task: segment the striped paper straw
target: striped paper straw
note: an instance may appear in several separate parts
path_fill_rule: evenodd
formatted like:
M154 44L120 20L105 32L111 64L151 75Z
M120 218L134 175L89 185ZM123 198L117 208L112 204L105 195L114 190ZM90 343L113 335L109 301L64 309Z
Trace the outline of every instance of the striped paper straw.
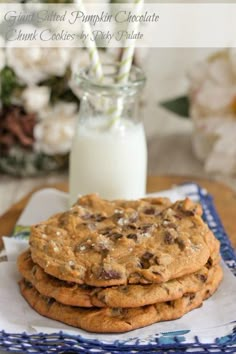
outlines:
M91 28L89 23L88 22L84 22L83 24L84 30L88 35L86 38L85 43L87 48L89 52L89 56L91 61L91 71L94 75L97 82L100 83L103 81L103 72L100 58L99 57L98 49L97 49L95 41L92 41L89 39L93 37ZM78 4L81 12L82 11L85 15L86 13L83 2L80 0L76 0L76 4Z
M121 60L119 74L117 78L118 83L120 84L124 84L128 81L130 70L132 65L135 48L135 42L133 42L132 46L128 46L128 39L127 42L125 46ZM140 15L142 11L144 0L135 0L134 5L135 3L135 13L136 15ZM135 33L137 30L139 25L136 21L132 28Z
M128 40L127 40L122 56L120 64L119 73L117 77L117 83L122 84L126 84L128 80L133 60L135 48L135 40L132 44L132 46L128 46ZM123 108L123 100L119 99L116 107L112 107L110 111L110 114L112 118L111 121L111 125L112 125L117 122L120 118ZM142 11L144 0L135 0L134 5L135 3L135 13L136 15L140 15ZM132 26L132 29L136 32L139 26L138 22L134 22L136 23Z

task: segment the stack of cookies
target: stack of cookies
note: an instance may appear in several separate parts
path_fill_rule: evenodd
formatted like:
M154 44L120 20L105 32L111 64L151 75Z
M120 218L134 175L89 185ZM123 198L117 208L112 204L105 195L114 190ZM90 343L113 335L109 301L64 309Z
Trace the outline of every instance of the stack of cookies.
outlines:
M222 272L219 262L219 243L202 219L202 208L188 199L173 204L167 198L148 198L135 201L107 201L94 194L81 197L69 211L55 215L48 220L32 227L30 239L30 248L18 258L18 268L23 277L20 283L21 294L35 310L42 315L91 332L125 332L161 321L176 319L193 309L201 306L203 301L214 293L222 279Z

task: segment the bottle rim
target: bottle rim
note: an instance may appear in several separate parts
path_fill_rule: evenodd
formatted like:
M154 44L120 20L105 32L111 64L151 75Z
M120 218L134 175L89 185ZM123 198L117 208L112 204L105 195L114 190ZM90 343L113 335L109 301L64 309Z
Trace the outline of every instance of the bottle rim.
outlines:
M79 71L79 73L75 75L75 80L81 89L85 91L91 91L101 93L101 92L106 93L118 94L133 95L143 88L146 82L146 78L142 69L134 65L132 65L129 75L129 78L127 82L123 84L116 82L117 76L119 72L120 65L119 61L114 63L106 63L102 65L104 72L104 78L103 82L97 82L94 76L91 72L91 66L85 68Z

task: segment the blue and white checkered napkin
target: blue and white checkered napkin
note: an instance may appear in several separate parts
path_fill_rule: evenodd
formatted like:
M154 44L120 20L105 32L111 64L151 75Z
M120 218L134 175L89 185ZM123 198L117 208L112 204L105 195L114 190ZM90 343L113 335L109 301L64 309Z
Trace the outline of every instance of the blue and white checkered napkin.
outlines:
M207 192L194 183L188 183L158 194L169 197L173 200L182 199L187 196L196 201L200 201L203 207L205 220L221 243L221 254L223 259L224 279L219 289L211 298L206 301L201 309L194 310L177 320L159 323L124 334L108 335L93 334L55 322L40 316L32 310L28 306L19 294L17 283L18 276L14 261L22 248L27 247L27 239L29 234L28 225L42 220L56 212L67 210L67 195L54 190L45 190L35 193L28 206L19 220L15 238L5 239L6 253L13 262L5 262L0 264L0 347L16 352L33 353L57 353L70 350L79 353L134 353L138 352L145 353L181 353L185 352L210 353L236 353L236 303L235 299L236 289L236 257L214 206L212 198Z

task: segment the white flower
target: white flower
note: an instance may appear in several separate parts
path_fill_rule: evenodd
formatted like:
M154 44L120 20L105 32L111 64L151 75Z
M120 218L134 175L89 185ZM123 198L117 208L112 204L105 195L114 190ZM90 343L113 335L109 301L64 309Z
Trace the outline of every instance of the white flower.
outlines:
M192 86L197 88L203 83L207 73L208 67L208 63L206 62L200 62L198 63L193 65L193 67L189 70L188 75L188 76L190 83L190 87L192 87Z
M227 87L236 85L236 78L233 73L232 66L229 59L229 55L228 51L222 51L210 57L205 61L199 63L193 67L190 71L188 75L190 82L190 95L193 100L195 95L201 90L206 81L212 83L212 85L217 86Z
M193 101L193 107L197 107L199 117L203 117L215 114L216 115L226 113L230 113L231 109L231 105L236 96L236 86L227 86L225 87L214 84L212 81L208 80L203 83L201 87L195 95Z
M208 76L211 81L218 85L227 87L233 85L235 85L235 78L233 73L232 66L229 59L229 51L224 51L226 52L222 52L214 57L209 59L208 68Z
M28 47L20 48L12 47L8 44L6 51L7 65L11 67L22 82L30 85L34 85L47 78L53 75L59 76L63 76L71 60L71 49L58 47L42 48L39 43L39 47ZM27 26L27 32L33 32L34 27ZM37 42L33 43L37 46Z
M197 65L189 74L190 84L191 111L194 119L203 119L209 116L216 116L214 117L231 114L234 110L236 112L235 108L236 86L236 76L234 72L236 73L236 57L235 60L235 70L233 67L233 61L236 54L232 51L224 50L213 55L203 62Z
M233 114L229 114L222 116L212 116L206 117L203 121L202 119L194 121L193 146L196 155L198 159L205 162L205 168L207 172L219 172L227 174L228 172L232 173L232 163L229 165L227 165L232 157L236 163L236 146L235 142L236 136L236 122L235 118ZM222 164L225 165L224 169L221 168ZM220 161L222 157L224 161ZM225 160L223 157L224 154Z
M23 104L25 108L28 112L35 112L35 113L39 112L47 107L49 102L50 96L50 88L46 86L28 86L22 93L22 98Z
M221 118L221 123L215 129L215 133L218 137L206 161L205 167L207 172L215 173L215 172L223 174L236 174L236 146L235 142L236 138L236 121L232 119L226 122Z
M205 162L205 168L207 172L219 172L227 174L232 174L236 172L236 100L236 49L232 49L219 52L209 58L189 74L190 82L190 99L191 105L190 114L193 119L194 125L193 146L196 156Z
M72 103L63 103L61 102L52 107L49 107L45 110L40 113L41 120L37 123L34 129L35 144L34 146L35 150L43 152L48 155L63 154L67 154L70 150L75 127L75 123L77 116L77 105Z

